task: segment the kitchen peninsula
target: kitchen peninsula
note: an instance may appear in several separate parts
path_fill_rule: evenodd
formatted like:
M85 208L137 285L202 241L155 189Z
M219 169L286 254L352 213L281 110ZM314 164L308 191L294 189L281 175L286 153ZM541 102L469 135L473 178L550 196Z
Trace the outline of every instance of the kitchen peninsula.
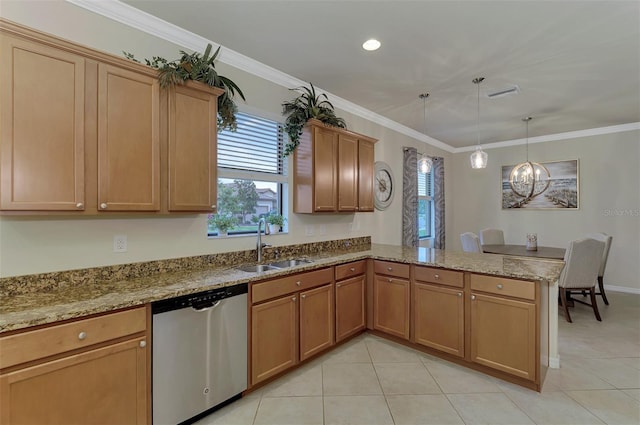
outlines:
M36 355L40 338L20 339L36 332L42 336L49 330L71 329L74 341L62 346L71 353L77 353L91 343L77 324L86 322L96 333L104 329L114 333L98 339L96 347L105 350L107 341L130 345L138 359L132 367L138 371L138 379L143 380L150 360L143 362L150 334L150 302L249 282L250 310L258 312L260 307L281 299L293 299L327 286L331 327L328 341L318 353L366 329L381 336L536 390L540 390L550 355L557 353L556 326L557 306L552 301L557 295L556 282L564 265L561 261L374 244L366 237L277 248L283 257L304 257L312 261L288 268L256 273L239 270L237 266L250 263L254 251L240 252L0 279L0 289L3 300L0 316L1 380L18 373L22 364L31 365L40 360L59 359L64 353L43 351L40 357L23 358L23 340ZM349 301L341 319L338 294L352 279L361 282L363 324L345 332L333 332L357 306ZM284 373L317 352L296 347L293 361L283 368L268 367L268 372L250 374L249 388L259 386ZM265 262L275 260L275 253L273 248L265 250ZM253 326L250 339L257 340L259 329ZM263 364L254 360L247 366L255 368ZM113 326L105 321L114 317L119 321ZM297 332L304 326L288 324ZM146 410L143 400L137 409Z

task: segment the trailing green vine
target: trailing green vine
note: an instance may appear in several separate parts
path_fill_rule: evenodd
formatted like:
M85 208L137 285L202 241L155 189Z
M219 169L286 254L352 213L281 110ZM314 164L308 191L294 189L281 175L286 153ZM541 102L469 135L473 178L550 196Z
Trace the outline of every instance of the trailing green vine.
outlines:
M346 124L344 119L336 117L333 105L328 101L328 97L324 94L316 95L314 86L310 82L311 88L302 86L297 88L291 89L301 93L297 98L282 104L283 108L283 115L287 115L284 128L289 137L289 141L286 146L283 154L285 157L293 153L299 144L303 129L308 120L313 118L317 119L330 126L342 128L346 128Z
M181 58L170 61L161 57L155 56L150 60L144 58L145 64L159 70L158 79L161 87L166 88L192 80L202 82L210 86L223 89L224 93L218 97L218 114L217 118L218 132L225 129L235 131L237 127L236 115L237 107L233 99L236 93L245 101L245 96L239 87L230 79L219 74L215 68L215 62L220 50L220 46L211 56L212 45L208 44L204 54L195 52L190 54L180 50ZM140 63L131 53L123 52L127 59Z

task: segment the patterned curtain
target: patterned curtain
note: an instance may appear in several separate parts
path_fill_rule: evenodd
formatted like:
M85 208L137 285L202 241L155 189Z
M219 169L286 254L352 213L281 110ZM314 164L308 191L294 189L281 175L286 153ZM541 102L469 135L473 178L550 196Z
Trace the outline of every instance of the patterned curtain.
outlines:
M402 227L402 244L405 246L414 247L418 247L418 231L417 227L418 209L417 158L417 150L413 148L404 147L403 172L403 204Z
M439 249L445 249L445 191L444 180L445 176L444 171L444 159L440 157L432 157L433 161L433 167L432 172L434 175L434 195L434 243L433 247Z

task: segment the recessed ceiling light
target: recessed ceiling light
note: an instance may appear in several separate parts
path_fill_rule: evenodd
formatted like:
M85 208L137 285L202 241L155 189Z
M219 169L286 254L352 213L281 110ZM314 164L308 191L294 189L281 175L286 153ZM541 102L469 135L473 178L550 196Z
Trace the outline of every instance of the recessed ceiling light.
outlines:
M366 41L365 41L362 46L365 50L370 51L374 51L378 49L381 45L381 44L378 40L374 39L370 39Z

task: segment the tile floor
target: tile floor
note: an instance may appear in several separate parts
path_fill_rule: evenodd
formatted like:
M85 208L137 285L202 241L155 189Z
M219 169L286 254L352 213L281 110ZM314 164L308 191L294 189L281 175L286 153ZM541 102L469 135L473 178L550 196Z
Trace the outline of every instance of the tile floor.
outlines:
M367 334L359 336L340 347L199 421L197 425L260 425L347 424L360 425L397 424L621 424L640 425L640 295L608 293L611 306L599 302L603 322L597 322L590 308L582 305L572 309L572 325L559 316L561 369L549 370L541 394L470 370Z

